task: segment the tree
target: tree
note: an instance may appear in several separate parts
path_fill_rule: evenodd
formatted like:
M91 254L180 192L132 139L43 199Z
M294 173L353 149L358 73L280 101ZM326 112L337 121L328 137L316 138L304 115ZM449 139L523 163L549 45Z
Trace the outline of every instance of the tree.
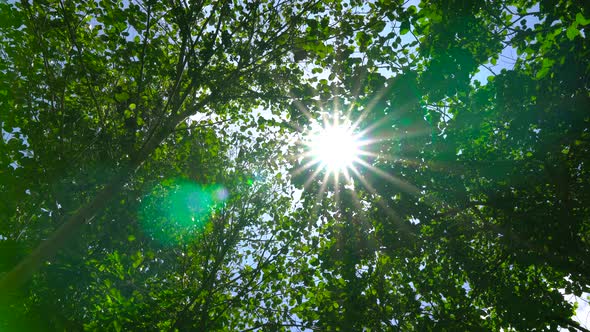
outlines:
M396 1L348 2L215 1L124 2L108 1L1 4L1 118L4 143L0 177L2 278L3 310L0 319L3 329L216 330L533 330L587 330L571 318L575 310L559 291L580 296L589 290L588 146L589 4L573 1L504 1L500 2L424 1L417 6ZM324 176L327 171L310 167L303 146L291 144L320 117L349 118L370 141L348 179ZM518 54L511 66L499 66L507 49ZM480 70L492 73L482 84Z
M319 4L307 3L288 7L283 4L243 4L221 3L188 5L180 2L171 4L106 2L99 4L78 4L61 2L38 4L23 3L19 5L3 5L6 27L4 47L5 58L9 60L2 83L12 92L6 96L4 126L9 129L18 128L27 135L28 151L35 154L33 158L17 158L24 168L32 161L37 165L27 176L32 178L11 189L19 194L43 178L38 195L57 200L65 211L78 211L70 216L45 244L17 268L19 272L8 274L4 279L4 287L33 272L45 258L49 258L72 232L106 206L111 196L116 195L132 173L176 130L186 128L185 119L198 112L219 120L237 122L242 116L239 110L261 105L264 96L285 95L291 80L301 72L288 58L301 28L300 17L321 8ZM93 172L109 180L97 179L95 174L78 181L93 199L81 199L66 205L48 184L64 178ZM6 234L18 233L19 226L17 221L11 225ZM9 205L7 215L13 217L18 207ZM22 169L17 167L10 176L17 178Z
M343 92L337 98L352 100L342 109L360 110L352 114L371 135L382 140L369 149L376 154L369 167L360 167L354 179L354 194L344 186L335 189L354 197L332 201L332 209L321 209L327 225L321 230L328 234L320 261L325 264L308 286L323 291L316 301L307 301L299 308L309 321L320 322L323 329L360 330L364 328L433 330L450 329L555 329L559 326L575 330L586 330L570 317L573 310L557 289L579 296L588 290L587 270L588 236L585 133L588 125L584 106L588 97L588 40L581 35L587 23L587 6L580 3L514 2L499 5L458 2L432 2L419 8L376 3L365 17L365 23L382 22L400 27L400 34L413 34L405 43L393 30L386 38L380 29L356 33L356 43L366 54L337 66L341 77L330 90ZM472 79L477 71L495 65L501 51L510 46L519 54L512 67L490 76L486 85ZM311 188L307 202L315 204L312 197L323 190ZM392 76L376 67L395 72ZM526 18L540 23L526 24Z
M312 42L302 37L306 24L303 18L324 9L321 3L259 2L255 3L211 2L128 3L112 1L80 4L63 2L2 4L3 67L3 129L20 131L20 137L7 140L11 144L3 162L2 184L5 206L2 211L8 222L2 225L3 244L16 252L7 253L6 272L0 282L4 297L13 292L47 261L56 267L38 276L24 293L11 294L9 312L20 306L11 300L24 298L26 313L44 315L47 310L63 312L52 325L57 329L88 313L79 307L80 294L72 291L75 285L62 282L74 278L87 287L90 278L107 282L118 301L118 286L95 272L111 272L103 263L108 261L122 278L120 267L124 262L134 265L145 255L155 255L153 251L127 242L141 243L136 209L149 187L159 188L156 195L184 197L184 180L203 185L247 181L246 173L230 170L236 167L228 156L231 144L239 145L239 151L251 158L257 156L246 145L256 147L261 158L274 158L265 172L275 169L280 156L261 152L269 143L243 136L230 140L224 130L245 130L255 124L268 139L275 128L282 137L286 128L276 128L269 119L252 118L250 112L260 106L278 115L288 102L290 89L300 85L302 72L293 58L294 50ZM230 217L217 217L223 225L204 233L219 239L224 249L212 245L197 247L195 256L220 254L219 263L202 274L214 275L227 267L221 264L228 251L235 250L241 236L250 231L247 223L232 231L233 242L221 237ZM280 215L282 198L267 190L257 201L239 211L241 220L253 209L257 210L271 197L276 216ZM73 240L79 228L88 221L93 230L56 258L57 251ZM175 324L191 326L197 323L179 313ZM153 183L169 176L185 179L179 182ZM257 275L266 264L261 264L240 278ZM122 254L112 248L122 244L129 245ZM104 284L92 285L96 292L106 289ZM172 241L186 233L165 236ZM236 194L248 191L235 184ZM37 293L54 297L38 300ZM213 175L209 168L226 170ZM208 292L213 285L211 280L202 292ZM101 321L93 321L88 327L100 326ZM201 211L196 207L184 218ZM93 300L91 292L85 296L89 303ZM115 320L113 327L118 330L121 323ZM171 253L164 249L157 258ZM195 114L203 120L188 119ZM181 167L190 160L191 166Z

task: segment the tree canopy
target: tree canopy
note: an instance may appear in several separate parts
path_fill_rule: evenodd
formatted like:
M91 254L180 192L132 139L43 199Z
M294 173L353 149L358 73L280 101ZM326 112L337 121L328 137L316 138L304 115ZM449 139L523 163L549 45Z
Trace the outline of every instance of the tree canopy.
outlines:
M305 331L588 330L588 326L574 319L576 308L563 295L586 296L590 289L590 2L569 0L447 1L168 0L32 1L0 1L0 297L0 331ZM340 167L327 167L308 142L311 132L336 124L349 124L358 153Z

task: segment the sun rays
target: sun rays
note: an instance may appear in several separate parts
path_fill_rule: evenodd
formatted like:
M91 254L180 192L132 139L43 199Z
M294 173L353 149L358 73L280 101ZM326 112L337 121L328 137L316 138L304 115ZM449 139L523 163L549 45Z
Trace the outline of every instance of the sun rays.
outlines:
M328 172L333 174L338 173L347 173L350 168L354 167L355 162L358 162L361 154L362 142L360 136L355 134L350 126L345 124L341 125L331 124L319 128L309 135L307 145L309 149L309 153L313 161Z
M380 196L378 182L383 181L397 187L401 191L416 197L420 195L420 190L414 185L405 180L401 174L390 174L377 165L401 163L411 165L417 162L392 154L392 146L400 139L427 135L421 132L395 129L383 130L387 123L396 118L397 114L390 114L373 121L368 121L368 114L375 111L375 103L368 103L364 109L353 109L353 105L334 101L332 112L326 112L324 105L318 105L322 116L322 120L313 119L310 112L302 105L298 105L299 111L308 118L310 124L306 129L300 128L303 136L299 158L299 166L292 173L302 179L305 190L316 187L316 208L318 209L322 200L333 195L335 202L339 202L343 190L349 191L356 200L365 195ZM396 215L389 206L382 206L391 216ZM386 200L377 200L380 204L388 205ZM345 110L338 110L338 107L345 107ZM380 94L374 98L381 98Z

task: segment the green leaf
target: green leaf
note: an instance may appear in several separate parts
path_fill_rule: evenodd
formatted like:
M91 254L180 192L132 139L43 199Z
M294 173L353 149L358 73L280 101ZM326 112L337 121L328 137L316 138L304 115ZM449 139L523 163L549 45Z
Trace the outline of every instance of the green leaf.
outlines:
M384 30L384 29L386 26L386 22L384 21L380 21L373 27L373 31L379 33Z
M544 58L542 62L542 66L541 70L539 70L536 76L537 79L540 79L546 76L550 71L555 62L555 60L548 58Z
M569 27L568 28L566 32L567 37L569 40L573 40L574 38L580 34L580 32L577 28L577 22L575 22Z
M400 30L400 35L404 35L408 33L410 30L410 22L408 21L404 21L401 23Z
M136 108L136 104L132 103L130 104L129 105L129 109L131 110L135 110Z
M583 15L582 13L577 13L576 16L576 22L580 25L584 26L590 24L590 19L586 19Z
M129 99L130 97L128 93L123 91L123 92L115 94L115 98L117 102L123 102Z

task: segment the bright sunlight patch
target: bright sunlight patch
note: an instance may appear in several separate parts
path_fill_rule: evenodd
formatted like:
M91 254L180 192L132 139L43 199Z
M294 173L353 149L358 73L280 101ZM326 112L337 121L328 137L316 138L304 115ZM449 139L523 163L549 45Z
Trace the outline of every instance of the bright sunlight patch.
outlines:
M310 154L313 160L332 173L341 173L353 166L354 162L358 160L360 152L360 142L357 136L353 133L352 128L345 126L330 126L321 128L311 135L310 140L308 144L310 149Z

